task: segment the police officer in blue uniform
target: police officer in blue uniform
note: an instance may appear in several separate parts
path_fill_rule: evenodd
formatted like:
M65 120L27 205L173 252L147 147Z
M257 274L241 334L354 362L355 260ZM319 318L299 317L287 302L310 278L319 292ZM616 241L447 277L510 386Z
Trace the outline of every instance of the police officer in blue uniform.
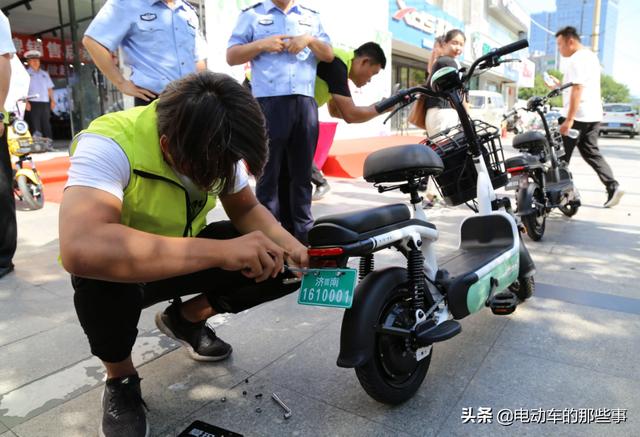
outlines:
M270 142L268 162L256 187L256 194L259 201L268 208L287 230L306 245L308 232L314 222L311 213L311 166L318 135L318 113L314 95L317 61L331 62L334 57L329 38L322 26L318 12L305 6L302 1L288 0L266 0L242 11L228 43L227 61L231 66L251 62L252 72L252 92L260 104L266 119Z
M156 98L169 82L196 71L203 71L206 67L206 42L200 31L198 17L195 10L187 0L108 0L100 10L87 29L82 41L100 71L123 93L134 97L136 106L145 105ZM125 79L113 61L111 53L116 51L118 46L122 46L125 64L129 66L132 72L129 80Z
M27 71L30 77L28 93L30 97L26 105L26 111L25 118L29 125L31 132L48 138L52 138L52 131L50 119L51 115L51 111L55 108L55 101L53 93L54 85L47 71L41 69L41 64L40 59L42 55L40 51L36 50L28 50L24 55L29 67Z

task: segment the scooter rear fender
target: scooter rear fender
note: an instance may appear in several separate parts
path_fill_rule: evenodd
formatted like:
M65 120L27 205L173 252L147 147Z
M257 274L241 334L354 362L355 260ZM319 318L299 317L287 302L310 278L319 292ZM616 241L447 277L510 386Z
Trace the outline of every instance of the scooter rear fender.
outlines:
M526 188L522 188L518 190L517 197L517 206L516 215L521 216L528 215L536 212L532 205L534 197L533 196L535 190L539 187L537 183L533 182L529 182Z
M374 330L381 310L382 305L389 290L407 282L407 270L400 267L392 267L371 272L359 283L355 291L352 307L346 310L343 317L340 342L340 351L337 361L338 367L350 368L362 366L368 362L373 356L375 336Z

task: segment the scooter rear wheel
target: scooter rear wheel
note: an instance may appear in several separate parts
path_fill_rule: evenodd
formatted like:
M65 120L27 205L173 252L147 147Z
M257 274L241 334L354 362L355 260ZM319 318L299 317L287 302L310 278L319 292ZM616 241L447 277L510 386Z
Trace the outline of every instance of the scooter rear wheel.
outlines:
M532 201L536 203L534 207L535 211L530 214L521 216L522 222L526 229L528 235L532 240L537 241L541 240L544 234L546 225L546 215L544 194L540 188L536 188L533 194Z
M21 198L28 207L32 210L42 209L44 203L44 196L42 184L35 184L23 175L19 175L16 182L19 189Z
M371 333L375 336L373 357L365 364L355 368L356 374L364 390L374 399L380 402L394 405L407 401L416 393L426 376L430 363L432 350L427 357L417 361L409 346L410 340L400 336L375 333L372 329ZM380 303L380 310L377 324L408 329L415 324L415 312L408 301L409 296L405 283L388 291L383 302Z

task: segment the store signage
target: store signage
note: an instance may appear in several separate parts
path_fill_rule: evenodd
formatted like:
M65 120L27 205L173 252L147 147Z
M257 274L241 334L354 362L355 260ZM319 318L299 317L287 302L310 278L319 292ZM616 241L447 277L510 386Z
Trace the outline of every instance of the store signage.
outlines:
M416 46L429 49L433 48L435 38L447 32L448 30L456 28L464 30L464 23L456 18L451 16L438 7L429 4L422 0L389 0L390 15L389 30L393 33L393 38L410 44Z
M51 38L43 38L39 39L34 36L28 35L13 34L13 41L17 54L21 59L24 55L24 53L30 50L39 50L42 54L41 62L46 63L57 62L59 63L72 62L74 58L72 44L71 42L65 42L64 55L63 52L63 45L61 39ZM80 46L79 49L81 62L91 62L90 56L84 47Z

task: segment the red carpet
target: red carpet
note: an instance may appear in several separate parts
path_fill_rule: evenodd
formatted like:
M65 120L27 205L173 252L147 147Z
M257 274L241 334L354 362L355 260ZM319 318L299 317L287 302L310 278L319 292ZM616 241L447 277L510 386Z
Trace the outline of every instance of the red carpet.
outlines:
M347 140L334 140L323 168L324 173L329 176L355 178L362 176L362 168L364 161L369 154L377 150L393 146L407 144L416 144L424 138L419 136L385 136L381 137L362 138ZM37 167L44 185L45 197L46 201L60 203L62 196L62 192L67 179L67 174L69 166L69 157L60 157L49 160L37 162Z

